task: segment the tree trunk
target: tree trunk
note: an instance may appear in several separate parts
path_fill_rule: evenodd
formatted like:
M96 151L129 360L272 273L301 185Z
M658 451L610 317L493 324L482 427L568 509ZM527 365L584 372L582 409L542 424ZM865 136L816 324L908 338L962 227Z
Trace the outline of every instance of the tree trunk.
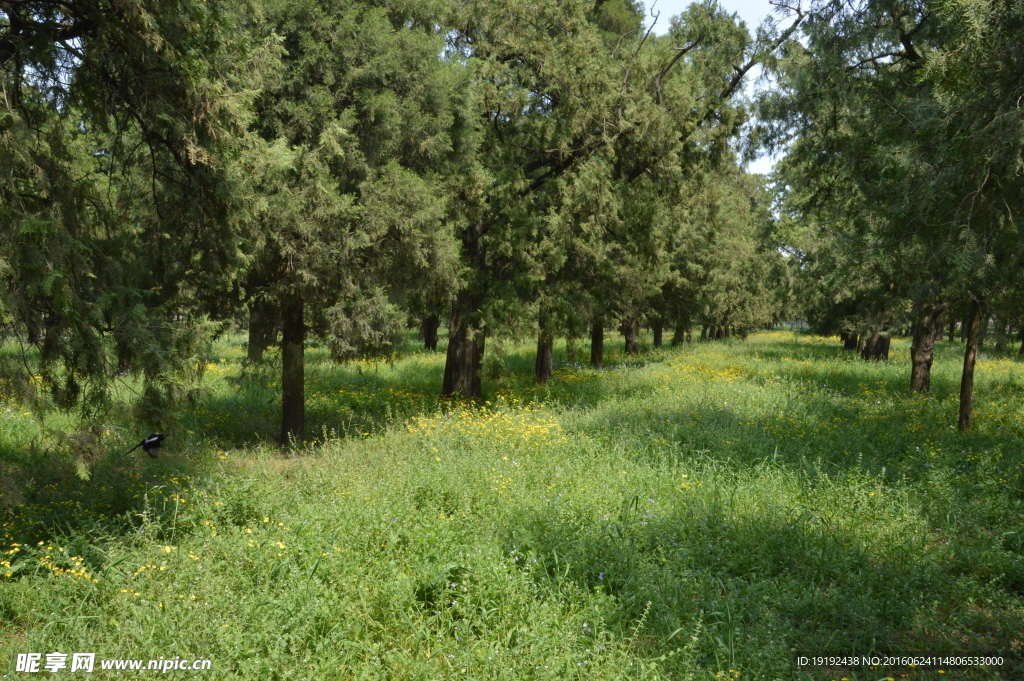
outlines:
M973 412L973 391L974 373L979 344L979 335L983 314L983 307L981 302L976 299L972 299L969 313L964 325L967 335L960 391L959 418L958 426L960 431L965 431L971 428Z
M960 341L963 342L965 341L967 337L970 324L971 313L969 308L968 311L965 315L964 319L962 320L960 334Z
M856 351L858 347L858 334L854 333L846 333L848 334L843 334L844 350L849 351Z
M603 366L603 351L604 335L603 318L599 317L595 317L592 324L591 331L591 342L590 365L597 368Z
M684 342L686 337L686 330L683 324L677 324L674 329L673 335L671 343L672 347L676 347Z
M1020 330L1020 334L1021 345L1018 355L1024 357L1024 324Z
M888 360L888 354L891 340L888 335L882 335L881 329L872 329L870 335L866 337L862 353L862 358L871 361Z
M249 320L247 354L247 362L252 363L261 363L264 358L264 353L266 349L275 339L277 329L274 321L273 306L264 300L252 300L249 304Z
M304 316L304 302L301 294L289 293L282 296L282 342L281 346L282 360L282 424L281 443L287 446L291 441L300 442L304 439L304 339L305 335Z
M944 304L940 306L940 310L936 315L935 320L933 323L933 345L942 341L944 334L942 315L943 315L947 306Z
M535 366L535 382L540 385L545 384L551 376L553 372L553 335L549 330L541 329L538 334L537 351Z
M639 350L638 343L639 321L635 318L628 318L623 320L620 327L620 331L624 337L625 345L625 351L627 356L632 356L638 354Z
M708 340L708 327L706 326L702 326L700 341L703 342Z
M951 318L949 324L949 328L948 339L950 343L954 342L955 338L955 333L957 325L955 318Z
M911 350L912 369L911 374L911 390L921 393L926 393L930 391L930 372L934 356L935 333L938 326L937 321L944 307L927 304L921 307L914 330L914 335Z
M485 332L475 320L479 305L479 301L464 290L459 293L453 306L449 329L449 341L442 390L442 396L460 395L465 398L478 399L482 398L481 375L481 367L484 350Z
M442 396L460 395L472 399L482 399L481 369L484 352L486 331L482 325L481 311L486 298L486 290L471 281L469 286L459 291L452 306L449 328L449 336L442 390ZM479 222L467 226L463 236L464 251L468 262L481 280L486 276L486 254L482 239L484 232L484 224Z
M421 333L425 349L433 352L437 350L438 336L438 331L440 320L438 315L430 315L421 320Z
M1004 352L1007 350L1008 342L1008 332L1007 325L1001 317L994 317L995 329L995 350L998 352Z
M659 319L652 324L653 338L653 344L654 348L659 349L663 346L663 322Z

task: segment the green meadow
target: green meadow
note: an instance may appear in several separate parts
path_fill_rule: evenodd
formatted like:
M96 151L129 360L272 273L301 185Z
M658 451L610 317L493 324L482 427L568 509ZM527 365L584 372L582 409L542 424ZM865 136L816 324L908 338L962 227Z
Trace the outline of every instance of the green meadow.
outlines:
M962 344L939 343L929 397L909 393L909 341L894 341L889 363L868 363L842 350L838 340L775 331L736 341L687 345L626 358L617 337L609 339L605 369L587 369L558 345L554 378L544 388L532 385L533 348L489 341L483 404L444 402L438 396L445 356L409 347L391 363L334 364L320 348L307 352L307 418L317 439L283 452L273 443L280 405L276 352L262 368L245 367L241 336L225 337L208 359L201 386L176 416L158 458L123 453L148 432L126 415L110 422L100 442L84 448L63 417L37 415L8 397L0 407L0 457L8 501L0 513L0 666L2 678L33 678L14 671L17 652L95 652L98 658L205 658L211 670L168 673L206 679L553 679L783 679L1022 679L1024 668L1024 362L984 352L977 369L975 428L966 434L955 430ZM888 655L910 652L1002 656L1004 665L984 667L797 667L798 655ZM96 670L91 679L153 674Z

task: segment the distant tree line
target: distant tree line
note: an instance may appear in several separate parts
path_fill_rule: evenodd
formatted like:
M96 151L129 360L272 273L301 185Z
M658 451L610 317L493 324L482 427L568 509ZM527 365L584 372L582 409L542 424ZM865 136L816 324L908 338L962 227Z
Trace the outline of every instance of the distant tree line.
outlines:
M783 7L754 34L714 2L694 3L656 36L636 0L185 0L171 4L147 0L0 0L0 381L24 399L97 418L111 408L112 388L122 380L137 390L140 416L158 419L201 373L204 348L227 321L247 318L249 362L261 363L267 346L281 347L282 440L304 435L304 354L308 339L318 339L339 360L388 355L411 324L432 350L448 328L442 394L478 398L487 337L531 335L537 342L536 381L550 378L555 338L591 341L590 363L601 365L606 330L619 330L631 355L642 327L652 328L655 343L740 335L803 311L817 330L842 333L871 356L883 356L886 339L902 319L914 321L914 389L925 390L937 323L958 315L967 331L961 428L970 425L970 385L983 317L994 309L1001 324L1018 326L1021 115L1021 9L1011 2L814 3L811 7ZM775 187L743 170L743 160L764 146L789 149ZM741 89L759 64L778 82L759 102L756 121Z

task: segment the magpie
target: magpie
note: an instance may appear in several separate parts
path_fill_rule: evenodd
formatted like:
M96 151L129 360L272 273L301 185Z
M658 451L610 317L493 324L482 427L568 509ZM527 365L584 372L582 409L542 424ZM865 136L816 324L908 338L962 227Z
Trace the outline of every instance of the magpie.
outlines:
M166 436L162 433L156 433L150 435L145 438L137 445L128 451L126 455L141 447L143 450L153 458L157 458L153 450L158 449Z

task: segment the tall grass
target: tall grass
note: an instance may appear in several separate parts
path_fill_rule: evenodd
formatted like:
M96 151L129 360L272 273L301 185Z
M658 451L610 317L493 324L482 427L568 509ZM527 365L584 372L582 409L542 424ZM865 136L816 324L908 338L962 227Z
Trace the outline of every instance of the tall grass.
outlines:
M91 464L91 478L48 459L21 491L22 502L3 516L0 567L0 661L20 652L93 651L107 658L206 657L214 662L209 678L328 679L728 679L1024 679L1024 544L1023 365L1009 358L984 357L979 365L977 428L966 435L955 430L959 345L941 344L930 397L909 394L906 342L894 342L890 363L866 363L845 354L834 340L774 332L735 343L700 344L646 354L626 367L618 344L609 357L620 365L596 371L569 364L563 353L549 386L533 387L529 348L509 347L485 385L488 401L478 407L437 400L444 355L414 352L391 364L337 366L313 350L309 373L310 413L318 441L284 456L270 445L277 413L274 370L243 370L237 338L222 343L199 400L181 413L162 459L107 457ZM1003 655L1002 668L934 669L796 668L796 655L892 653L907 651ZM34 426L21 415L0 439L23 442Z

